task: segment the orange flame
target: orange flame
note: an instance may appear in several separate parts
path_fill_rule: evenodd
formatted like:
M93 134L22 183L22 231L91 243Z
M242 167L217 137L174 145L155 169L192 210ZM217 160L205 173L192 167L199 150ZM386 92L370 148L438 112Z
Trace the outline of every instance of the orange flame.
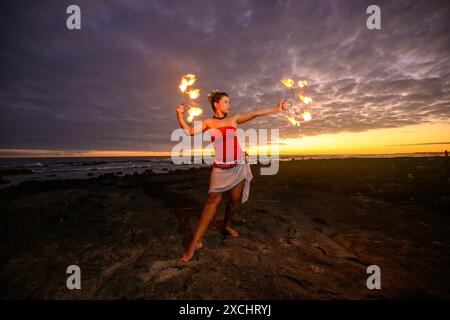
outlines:
M183 93L185 92L187 88L187 84L184 82L182 82L179 87L181 92Z
M280 81L287 87L290 88L293 86L294 82L294 80L290 79L284 79Z
M285 117L290 121L292 125L299 126L300 126L300 124L295 118L288 116Z
M191 86L195 83L197 79L195 75L191 74L189 74L185 75L182 79L182 82L185 82L187 86Z
M198 98L200 95L200 90L198 89L193 89L187 92L188 96L189 94L190 99L194 100Z
M306 87L304 86L308 85L308 82L305 80L301 80L299 81L298 82L298 86L301 88Z
M192 86L195 82L197 80L195 75L191 74L186 74L188 75L183 76L181 80L181 83L179 87L182 93L183 93L186 91L187 87Z
M305 122L306 121L311 121L312 117L311 113L308 111L304 111L302 114L302 116Z
M305 96L304 96L300 94L299 96L300 100L302 100L303 103L308 104L312 102L312 98Z
M189 123L192 122L195 117L200 116L203 112L204 111L200 108L196 107L191 107L188 111L188 117L187 119Z
M181 80L181 85L180 83L179 88L183 94L185 99L185 104L186 102L186 95L189 96L189 99L192 100L199 98L200 94L200 90L192 88L197 79L197 77L193 74L188 74L184 76L183 76ZM188 111L188 115L187 120L190 124L194 119L194 118L202 114L203 110L199 107L193 106L192 105ZM191 101L194 105L196 104L192 101Z

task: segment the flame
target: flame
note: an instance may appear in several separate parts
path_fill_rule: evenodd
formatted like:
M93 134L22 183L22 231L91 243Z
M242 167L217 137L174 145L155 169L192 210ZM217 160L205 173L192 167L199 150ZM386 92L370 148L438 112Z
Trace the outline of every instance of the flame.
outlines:
M295 118L288 116L285 117L292 123L290 124L292 124L296 126L300 126L300 124Z
M302 116L305 122L306 121L310 121L312 118L312 116L310 112L308 111L304 111L302 114Z
M196 107L191 107L188 111L188 117L187 119L189 123L193 121L194 117L200 116L203 112L204 111L200 108Z
M191 86L195 83L197 79L195 75L191 74L188 74L186 75L182 78L182 82L184 82L188 85L186 86Z
M287 87L290 88L293 86L294 82L294 80L290 79L284 79L280 81Z
M192 88L197 79L196 75L192 74L187 74L181 78L181 83L179 86L179 88L183 94L186 104L186 95L188 96L190 100L194 100L200 97L200 91L201 90ZM187 120L189 123L193 121L195 117L200 116L203 112L203 111L200 107L192 106L191 106L188 111L188 115ZM190 101L194 104L195 105L194 101Z
M188 96L189 94L190 99L194 100L198 98L200 95L200 90L198 89L193 89L187 92Z
M183 76L181 80L181 83L179 87L182 93L184 93L188 87L193 85L197 79L195 75L191 74L186 74L188 75Z
M186 83L182 81L182 82L179 87L182 93L183 93L185 92L187 88L187 84Z
M306 87L304 86L308 85L308 82L305 80L301 80L299 81L298 82L298 86L301 88Z
M296 126L300 126L300 122L297 120L302 120L307 122L312 120L312 116L310 111L306 110L301 110L299 105L293 103L291 107L287 107L288 115L284 115L291 123L291 124ZM302 95L304 94L299 94L298 96L301 101L306 105L311 104L314 100L310 97ZM282 79L281 82L287 87L292 89L294 84L294 80L290 79ZM298 80L297 82L299 89L306 87L309 83L305 80ZM294 90L291 90L293 95L295 96ZM302 93L304 91L298 90Z
M312 102L312 98L305 96L304 96L300 94L299 97L301 101L302 99L303 103L308 104Z

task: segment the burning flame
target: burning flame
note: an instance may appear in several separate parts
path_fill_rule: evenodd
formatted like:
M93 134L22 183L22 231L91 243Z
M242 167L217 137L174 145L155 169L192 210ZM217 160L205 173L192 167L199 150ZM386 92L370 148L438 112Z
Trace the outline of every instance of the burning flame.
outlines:
M304 86L308 85L308 82L305 80L301 80L299 81L298 82L298 86L301 88L306 87Z
M288 116L285 117L292 123L290 124L292 124L296 126L300 126L300 124L295 118Z
M290 79L284 79L280 81L287 87L290 88L293 86L294 82L294 80Z
M304 96L300 94L299 97L301 101L302 99L303 103L308 104L312 102L312 98L305 96Z
M195 107L191 107L188 111L188 117L187 119L189 123L193 121L194 117L200 116L202 114L203 110L201 108Z
M185 75L182 79L182 82L185 82L187 86L191 86L195 83L197 79L195 75L191 74L189 74Z
M292 102L292 105L284 108L287 112L289 114L284 116L288 119L291 124L295 126L301 126L299 121L303 121L307 122L312 120L312 116L310 110L304 110L299 104ZM295 81L299 89L297 94L293 89L295 82L291 79L282 79L281 82L288 88L290 88L289 93L293 96L295 101L295 97L298 93L298 97L303 104L307 105L312 103L313 99L308 96L304 96L302 88L305 88L309 83L305 80L301 80Z
M187 120L190 124L194 119L194 118L202 114L203 110L199 107L195 106L195 102L191 100L199 99L200 93L199 89L192 88L197 79L196 75L192 74L187 74L181 78L181 84L178 86L184 97L185 104L191 105L188 111L188 115ZM186 101L188 96L191 101L190 102Z
M191 74L188 74L184 76L183 75L180 86L179 87L182 93L183 93L186 91L187 87L192 86L195 82L197 80L195 75Z
M312 116L310 112L308 111L304 111L302 114L302 116L305 122L306 121L310 121L312 118Z
M187 84L184 82L182 82L179 87L182 93L183 93L185 92L187 88Z
M187 92L188 96L189 94L190 99L194 100L198 98L200 95L200 90L198 89L193 89Z

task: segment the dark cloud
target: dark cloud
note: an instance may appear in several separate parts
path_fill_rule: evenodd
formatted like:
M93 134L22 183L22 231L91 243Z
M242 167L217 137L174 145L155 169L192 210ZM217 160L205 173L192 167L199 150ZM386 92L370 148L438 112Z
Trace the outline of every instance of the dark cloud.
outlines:
M230 93L235 112L272 105L285 94L279 82L282 77L305 78L311 84L304 93L315 100L310 109L315 119L299 128L291 126L280 116L261 117L243 127L281 128L282 138L393 127L448 119L450 115L450 10L447 1L377 1L382 11L382 30L366 29L366 9L373 1L136 1L76 1L82 11L82 31L68 31L65 26L66 9L73 1L19 1L0 4L0 27L2 38L0 88L0 148L75 150L139 150L162 151L171 149L170 134L177 125L174 108L181 99L177 91L178 79L188 71L199 75L199 87L204 90L202 101L206 114L212 112L206 101L206 92L216 87Z

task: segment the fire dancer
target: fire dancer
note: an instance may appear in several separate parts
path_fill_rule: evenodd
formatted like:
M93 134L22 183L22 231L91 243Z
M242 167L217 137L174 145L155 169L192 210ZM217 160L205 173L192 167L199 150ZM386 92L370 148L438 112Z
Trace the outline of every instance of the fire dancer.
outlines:
M250 183L252 176L248 156L239 145L236 134L237 125L251 120L259 116L267 115L278 112L284 109L285 100L281 100L276 106L230 115L231 106L229 94L214 90L207 96L214 112L214 117L202 120L200 124L194 127L190 127L183 118L185 104L180 104L176 109L179 124L188 134L193 135L210 129L210 131L215 153L212 171L210 178L210 186L206 202L203 209L197 229L191 242L182 257L183 262L189 261L193 256L196 250L202 248L202 238L208 226L215 215L217 207L221 201L223 192L228 191L227 203L223 228L223 232L235 238L238 237L238 232L232 229L231 225L238 208L239 201L242 196L242 203L248 200Z

